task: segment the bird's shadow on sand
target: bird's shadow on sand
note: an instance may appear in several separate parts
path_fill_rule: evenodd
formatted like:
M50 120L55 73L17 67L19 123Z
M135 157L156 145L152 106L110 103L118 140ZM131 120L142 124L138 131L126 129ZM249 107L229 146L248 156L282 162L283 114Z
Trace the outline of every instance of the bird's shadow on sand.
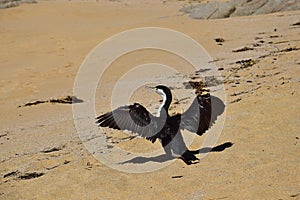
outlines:
M174 159L172 156L165 154L154 157L145 157L139 156L134 158L127 161L121 162L120 164L132 163L135 164L141 164L149 162L154 162L161 163ZM201 154L212 152L221 152L228 148L232 147L234 143L230 142L225 142L224 144L218 145L214 147L205 147L198 150L189 151L189 153L194 154L192 155Z

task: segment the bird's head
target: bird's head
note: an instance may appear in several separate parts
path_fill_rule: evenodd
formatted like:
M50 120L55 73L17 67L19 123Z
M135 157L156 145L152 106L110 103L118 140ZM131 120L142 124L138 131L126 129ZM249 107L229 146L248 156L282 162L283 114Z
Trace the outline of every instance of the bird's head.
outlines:
M154 87L147 87L154 91L158 94L162 96L171 96L171 90L167 87L163 85L158 85Z

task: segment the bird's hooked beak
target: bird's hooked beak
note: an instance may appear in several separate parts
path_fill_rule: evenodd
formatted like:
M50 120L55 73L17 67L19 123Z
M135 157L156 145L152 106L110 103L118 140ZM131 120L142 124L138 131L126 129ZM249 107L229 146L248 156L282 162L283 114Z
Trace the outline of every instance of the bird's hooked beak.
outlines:
M144 87L150 90L155 91L156 89L156 87L150 86L146 86Z

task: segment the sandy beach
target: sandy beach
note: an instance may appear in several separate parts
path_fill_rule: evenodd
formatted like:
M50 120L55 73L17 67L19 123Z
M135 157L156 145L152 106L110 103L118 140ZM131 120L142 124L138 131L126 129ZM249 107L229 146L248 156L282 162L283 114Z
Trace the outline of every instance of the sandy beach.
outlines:
M203 199L300 199L300 133L299 129L300 119L300 59L299 55L300 47L300 11L279 12L270 14L206 20L194 19L179 11L188 1L133 0L107 1L54 1L39 1L35 4L22 4L17 7L0 10L0 97L0 152L0 199ZM196 164L186 165L181 159L176 159L161 169L145 173L136 173L122 172L104 164L93 156L79 136L75 125L72 109L77 104L69 104L73 95L74 83L79 69L87 55L100 43L114 35L131 29L144 27L159 27L178 31L197 41L207 51L221 76L225 89L226 109L224 125L216 144L212 146L213 150ZM114 61L100 81L95 97L97 115L111 110L111 97L114 84L128 71L136 66L147 63L162 63L180 71L186 80L197 80L201 78L201 72L197 73L185 60L162 51L146 49L124 55ZM141 138L135 138L123 141L118 139L125 137L121 132L98 129L100 135L105 131L110 138L111 145L133 152L141 153L160 149L159 143L154 144ZM130 100L131 103L137 101L154 111L160 105L159 96L149 93L141 87L135 91ZM156 80L168 80L175 93L187 92L193 98L194 90L185 88L181 81L171 82L176 74L161 73ZM205 137L197 137L189 149L199 149ZM176 112L180 110L175 104L170 107ZM81 101L88 101L77 95L79 106ZM184 101L182 106L188 106L189 101ZM37 105L24 105L30 102Z

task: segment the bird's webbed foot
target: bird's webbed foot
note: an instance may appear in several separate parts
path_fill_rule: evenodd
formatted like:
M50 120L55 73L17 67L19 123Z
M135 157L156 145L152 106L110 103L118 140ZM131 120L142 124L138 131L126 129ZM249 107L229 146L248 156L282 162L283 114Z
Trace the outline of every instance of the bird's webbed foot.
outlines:
M187 150L181 155L180 159L181 159L188 165L199 163L199 160L191 151Z

